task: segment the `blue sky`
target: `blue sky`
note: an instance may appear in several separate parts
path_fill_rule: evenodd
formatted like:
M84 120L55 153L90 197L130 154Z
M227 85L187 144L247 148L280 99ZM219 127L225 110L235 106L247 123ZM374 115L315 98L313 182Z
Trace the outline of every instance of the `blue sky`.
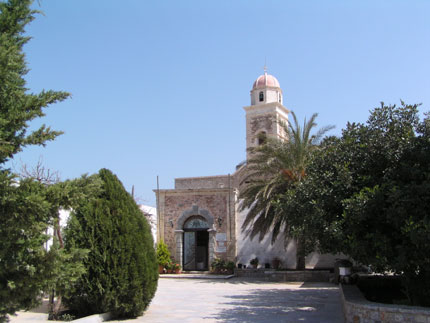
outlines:
M26 30L33 38L25 47L30 72L27 76L28 87L33 93L45 89L64 90L72 93L72 98L48 108L46 117L32 123L33 128L42 122L66 133L45 147L29 147L15 157L13 163L17 169L22 162L32 167L42 155L45 166L58 171L63 179L78 177L85 173L93 174L101 168L109 168L118 176L128 191L134 185L139 202L155 206L156 175L160 175L160 188L173 188L175 177L203 176L233 173L236 165L245 159L245 113L242 107L250 104L249 92L255 79L261 74L266 59L269 72L279 80L284 93L284 105L296 112L300 120L317 112L319 125L336 125L331 134L338 135L347 122L365 122L370 110L382 102L398 105L400 98L408 103L423 103L420 110L428 112L430 101L430 1L421 0L397 1L329 1L235 1L39 0L33 6L43 12Z

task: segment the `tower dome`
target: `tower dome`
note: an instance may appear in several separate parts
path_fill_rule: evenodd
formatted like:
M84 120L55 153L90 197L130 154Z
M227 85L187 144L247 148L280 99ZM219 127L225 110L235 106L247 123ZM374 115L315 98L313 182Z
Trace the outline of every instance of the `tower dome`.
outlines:
M267 74L267 72L266 70L264 74L259 76L254 83L252 89L260 89L268 87L275 87L280 88L280 86L279 82L273 75Z
M258 105L272 103L276 102L282 104L283 100L282 95L282 91L279 82L274 76L267 73L267 69L265 66L264 70L264 74L258 77L253 84L251 92L251 105Z

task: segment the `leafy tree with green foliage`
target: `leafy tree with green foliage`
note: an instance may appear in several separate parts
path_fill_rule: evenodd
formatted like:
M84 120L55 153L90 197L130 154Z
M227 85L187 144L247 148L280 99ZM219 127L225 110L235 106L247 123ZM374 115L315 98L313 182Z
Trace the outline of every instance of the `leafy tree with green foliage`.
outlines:
M102 168L98 175L101 181L101 191L94 196L80 203L74 210L65 233L65 248L76 247L89 250L88 258L84 262L87 272L74 284L72 293L64 298L69 308L81 315L87 315L96 313L111 312L114 316L123 318L140 316L150 302L156 290L158 277L158 266L150 226L131 196L124 188L118 178L108 170Z
M54 234L53 243L48 253L49 260L52 262L52 265L46 273L44 278L49 282L46 290L50 292L49 312L48 319L53 320L59 319L62 309L62 299L63 295L70 295L73 291L74 283L87 271L83 264L83 260L87 257L89 250L77 248L69 248L67 249L61 246L58 238Z
M412 304L430 306L429 280L430 274L430 258L427 253L430 246L430 218L427 211L430 207L430 149L429 122L428 117L421 123L418 117L418 105L408 105L401 101L401 107L380 105L381 107L373 110L366 124L348 124L341 137L326 139L321 149L308 167L308 175L294 195L294 203L301 203L307 212L301 212L308 229L322 252L343 252L362 264L369 265L377 272L391 271L403 275L405 288Z
M277 206L281 197L288 191L293 189L305 177L307 166L323 135L333 127L323 127L314 134L311 133L317 125L315 121L317 114L312 115L309 121L304 121L303 128L299 123L294 112L290 112L294 123L282 124L286 134L287 140L283 140L275 138L268 138L264 144L251 149L251 156L247 162L246 176L242 180L242 188L240 192L241 210L248 210L242 229L248 231L251 238L258 236L261 241L267 234L272 233L272 244L276 241L279 233L284 233L286 238L296 238L297 244L297 269L304 269L305 265L304 261L306 237L296 224L300 224L301 220L294 212L286 212Z
M55 139L62 132L54 131L44 125L38 129L27 133L31 121L44 116L44 109L54 103L62 101L70 95L66 92L46 91L36 94L28 93L24 77L28 71L26 65L23 47L31 38L24 36L24 27L34 19L35 11L30 9L31 0L11 0L0 2L0 188L1 192L0 205L0 292L0 320L4 320L7 314L12 314L19 309L27 309L35 305L42 289L48 284L45 273L53 266L43 245L48 237L43 233L51 222L50 210L51 206L47 199L45 185L31 179L21 180L18 185L16 180L9 170L4 168L4 163L25 147L31 145L45 145L47 141Z
M46 286L48 282L44 275L50 270L52 263L43 245L48 238L44 233L48 226L50 220L49 215L49 205L44 196L44 188L40 183L30 180L23 180L17 186L13 176L4 171L0 175L0 254L0 321L4 320L7 314L11 314L20 309L28 309L36 305L40 293Z
M73 292L73 285L86 271L83 261L90 250L72 246L66 247L63 238L63 231L59 222L59 209L72 209L101 191L101 182L98 176L87 176L85 175L80 178L52 184L46 187L46 196L51 204L50 212L53 220L53 227L54 231L53 238L53 244L49 251L49 256L53 263L49 275L45 278L50 278L48 289L50 291L49 314L49 319L58 319L62 308L62 299L63 295L71 295Z

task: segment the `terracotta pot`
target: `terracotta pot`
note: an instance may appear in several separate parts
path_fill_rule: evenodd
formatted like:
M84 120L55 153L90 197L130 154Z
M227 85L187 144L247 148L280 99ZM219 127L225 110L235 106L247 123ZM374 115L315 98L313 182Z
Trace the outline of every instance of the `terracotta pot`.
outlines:
M163 274L164 272L164 266L160 265L159 266L159 274Z
M176 268L175 270L175 274L180 274L181 270L180 268Z

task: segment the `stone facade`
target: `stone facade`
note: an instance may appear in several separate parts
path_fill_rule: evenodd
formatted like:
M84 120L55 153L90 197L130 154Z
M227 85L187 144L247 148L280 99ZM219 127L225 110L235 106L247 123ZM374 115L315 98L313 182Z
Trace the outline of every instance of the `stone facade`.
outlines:
M196 216L204 218L208 224L209 239L208 248L208 260L210 264L215 257L233 261L235 260L236 250L236 225L234 213L235 202L236 198L234 188L228 187L228 176L220 177L206 177L191 179L177 179L175 189L171 190L161 190L157 192L159 203L159 212L160 224L158 227L158 239L164 241L168 246L171 253L178 262L183 266L183 252L184 248L183 243L183 228L185 221L191 217ZM219 183L223 183L227 185L226 187L220 187Z
M220 176L201 177L189 178L175 178L175 189L189 189L210 188L214 189L217 188L226 188L231 186L231 182L232 178L227 175Z
M258 146L258 139L260 134L264 134L269 137L275 138L286 139L286 135L280 123L281 121L288 124L288 116L289 110L279 103L275 102L271 102L263 105L252 106L254 105L244 107L246 114L246 134L247 158L249 158L249 148Z

